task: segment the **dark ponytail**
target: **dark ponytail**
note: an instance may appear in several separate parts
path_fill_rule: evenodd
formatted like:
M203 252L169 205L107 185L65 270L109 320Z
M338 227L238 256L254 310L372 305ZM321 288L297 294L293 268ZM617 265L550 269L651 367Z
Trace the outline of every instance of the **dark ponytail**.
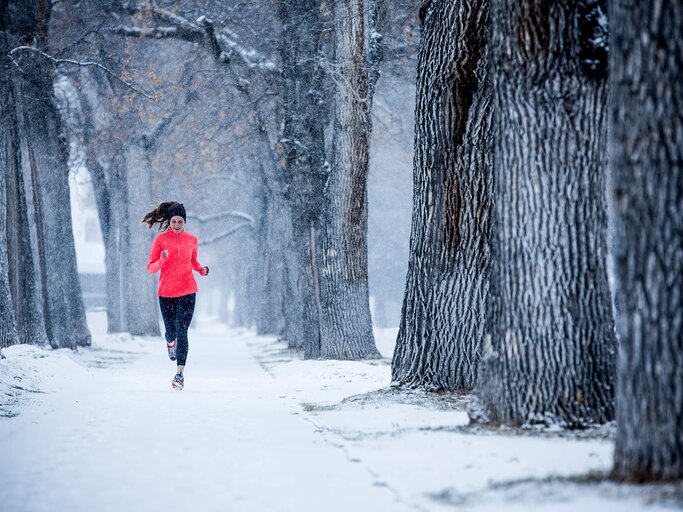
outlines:
M144 215L142 222L148 224L150 229L156 224L159 224L159 232L168 229L172 215L169 215L169 211L178 209L176 205L182 206L181 204L174 201L160 202L160 204L152 210Z

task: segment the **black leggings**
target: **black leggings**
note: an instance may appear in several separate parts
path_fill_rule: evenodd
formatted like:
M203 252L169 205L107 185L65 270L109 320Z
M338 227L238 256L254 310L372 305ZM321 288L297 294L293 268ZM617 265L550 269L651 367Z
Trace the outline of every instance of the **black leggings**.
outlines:
M165 327L165 337L167 341L177 340L177 365L185 366L189 347L187 332L192 319L195 306L196 292L188 295L173 298L159 297L160 307Z

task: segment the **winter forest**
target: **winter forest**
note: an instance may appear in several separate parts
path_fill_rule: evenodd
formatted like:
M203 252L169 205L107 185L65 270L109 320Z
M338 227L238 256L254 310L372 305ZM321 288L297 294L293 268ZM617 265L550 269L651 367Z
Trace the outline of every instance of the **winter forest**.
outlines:
M0 510L9 512L119 510L350 511L661 511L683 508L683 2L661 0L0 0L0 482ZM155 238L182 232L141 223L144 215L166 200L184 204L185 231L197 239L197 296L181 363L180 335L170 335L159 277L150 270Z

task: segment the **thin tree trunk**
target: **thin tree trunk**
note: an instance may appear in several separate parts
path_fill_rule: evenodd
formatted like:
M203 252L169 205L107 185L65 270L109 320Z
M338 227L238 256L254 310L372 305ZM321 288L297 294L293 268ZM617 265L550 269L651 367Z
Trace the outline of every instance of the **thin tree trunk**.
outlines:
M680 2L638 3L615 0L610 5L610 120L611 212L614 216L615 240L613 255L616 274L617 323L620 345L618 372L617 429L614 464L614 476L635 481L683 479L683 80L683 6Z
M259 253L262 259L261 269L258 276L260 280L259 298L259 308L257 314L257 334L282 334L285 320L283 299L285 292L284 255L283 240L286 230L283 221L282 211L287 206L278 202L277 198L265 188L262 190L263 202L263 211L260 222L259 235Z
M15 102L11 94L11 86L9 72L8 46L5 32L6 28L4 7L0 7L0 349L18 343L19 337L17 330L13 300L13 295L10 289L10 282L8 252L8 202L9 192L7 178L16 164L18 149L15 144L14 137Z
M486 75L488 0L457 1L434 0L425 12L418 63L414 174L414 202L410 257L402 315L392 369L394 383L436 390L469 390L475 386L481 346L483 341L488 280L492 163L492 109L490 89Z
M8 120L7 175L6 187L8 200L7 223L10 281L16 321L20 343L43 344L47 343L39 282L38 278L39 274L35 266L28 214L20 152L20 144L16 114L13 110L8 112L6 118ZM13 92L9 83L10 102L14 103Z
M124 150L114 141L109 141L107 148L116 155L103 164L99 160L96 146L102 143L96 139L96 133L104 115L98 103L100 99L100 81L83 70L79 76L81 86L79 96L81 113L83 121L82 129L84 150L86 155L86 164L91 178L105 253L105 275L107 326L108 333L125 331L121 283L121 251L118 243L120 230L127 220L115 206L123 204L120 199L126 194L122 191L123 183L121 169L125 167L120 161Z
M333 152L334 161L325 189L325 202L321 222L321 243L319 257L321 341L319 358L356 359L381 357L375 346L370 313L367 268L367 181L369 150L369 80L365 0L353 0L347 2L335 1L335 60L340 71L337 77L338 88L335 106Z
M250 247L246 247L249 243L245 241L242 245L245 249L242 254L241 261L238 262L233 281L235 302L234 313L234 321L237 326L245 328L252 328L255 324L255 319L256 309L253 303L253 294L255 277L254 266L254 262L248 255L253 253Z
M127 212L127 238L125 273L127 277L126 302L127 331L134 335L151 336L160 336L156 288L156 280L151 279L147 271L148 254L154 238L148 226L141 224L141 219L147 207L152 203L151 198L152 191L151 170L146 147L139 143L130 143L126 155L126 168Z
M487 339L478 384L479 410L473 409L474 417L496 424L546 423L578 427L613 420L616 344L606 272L605 125L606 87L604 77L587 78L582 69L578 24L579 2L492 0L491 5L491 62L493 94L495 99L494 214Z
M111 192L107 181L105 169L93 158L88 156L87 165L91 177L105 251L105 274L106 304L108 333L125 331L122 321L120 283L120 252L117 243L118 225L114 221L116 216L113 208L114 204ZM86 146L86 152L90 152Z
M16 326L14 308L10 286L8 271L9 267L7 250L6 223L6 190L5 175L4 170L0 174L0 349L12 345L19 343L19 338ZM3 156L0 156L0 164L5 164L2 161ZM4 146L4 141L0 141Z
M285 281L284 308L286 320L282 337L287 341L289 348L296 349L303 349L304 330L303 323L303 308L302 297L300 293L297 280L300 272L297 255L292 246L294 241L291 235L292 225L290 216L288 214L286 219L290 224L283 227L284 230L289 230L289 245L285 251L285 255L284 277Z

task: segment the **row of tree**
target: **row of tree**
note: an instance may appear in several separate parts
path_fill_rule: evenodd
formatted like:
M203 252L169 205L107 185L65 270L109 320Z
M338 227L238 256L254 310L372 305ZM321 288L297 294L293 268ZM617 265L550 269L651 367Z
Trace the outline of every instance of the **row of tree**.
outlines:
M607 44L607 10L604 1L430 0L418 9L422 30L418 55L415 121L414 203L409 265L400 327L392 367L395 384L474 393L473 419L494 424L554 423L577 428L618 419L615 474L632 479L680 478L683 474L681 309L683 94L680 84L683 14L677 5L635 7L625 0L610 4L610 49ZM76 272L67 181L69 163L87 167L93 181L106 252L109 329L137 334L159 334L154 291L143 269L151 235L138 225L140 215L158 195L190 198L204 206L190 217L214 234L201 238L214 247L241 235L241 254L228 256L234 269L224 282L241 304L255 304L243 317L261 333L277 333L310 358L377 358L368 302L367 188L371 111L380 66L387 52L380 35L395 42L411 2L293 0L272 6L250 5L251 31L245 29L241 1L209 6L192 2L89 2L36 0L1 4L2 111L0 281L1 345L48 340L55 348L89 343ZM229 174L217 162L215 171L188 173L183 184L203 183L202 192L181 194L177 174L227 158L240 160L246 172ZM223 150L187 135L198 127L214 132ZM249 191L217 212L228 189ZM212 178L242 182L236 189L207 185ZM613 294L608 283L609 261L614 272Z
M277 333L309 357L361 358L378 356L373 339L368 298L366 198L370 128L370 102L382 55L377 27L380 9L374 2L332 5L324 2L297 2L245 9L239 1L205 7L189 2L64 2L11 2L2 8L7 37L5 70L19 82L42 72L42 98L31 100L33 108L59 109L64 124L45 131L61 144L62 151L49 153L64 168L87 167L93 185L106 256L107 311L109 331L148 335L159 334L154 287L144 270L151 235L139 226L139 216L159 197L179 197L196 206L190 220L200 225L204 243L230 255L220 291L231 290L240 324L255 325L260 333ZM19 271L20 263L33 268L32 262L11 257L8 281L18 290L18 275L61 280L74 285L72 297L55 289L56 296L65 298L62 317L83 317L73 254L63 248L73 244L70 226L62 222L64 244L48 251L71 265L71 274L35 265L39 272ZM217 132L222 148L200 153L198 163L178 160L178 154L209 146L202 138L208 129ZM206 170L212 159L222 160L230 155L247 169L242 173ZM237 194L226 186L206 186L211 178L248 182ZM63 336L46 335L54 347L75 346L67 328ZM18 296L3 310L18 319L18 325L36 324L22 320ZM21 246L14 254L40 254L37 244L51 243L34 234L35 247ZM238 240L239 254L217 248L229 238ZM404 18L405 7L390 14L386 5L383 20ZM196 193L173 187L172 183L201 184ZM68 206L68 189L63 187L54 201ZM27 157L18 164L18 179L27 178ZM195 138L189 133L178 135L183 128L200 131ZM27 140L35 138L19 127L18 135ZM248 200L235 199L246 187ZM46 337L28 336L21 339L38 341ZM224 209L226 193L234 198ZM20 339L9 335L5 345ZM191 117L199 108L204 118ZM26 229L40 225L29 221ZM242 132L231 138L222 134Z
M418 60L414 179L415 193L410 259L401 323L393 363L394 382L433 390L474 391L472 420L494 424L557 424L577 428L612 420L618 417L614 474L634 480L681 478L683 474L683 380L680 375L683 359L683 268L683 174L683 88L681 84L683 9L672 3L658 6L619 1L611 2L608 49L606 2L595 0L564 2L496 0L432 0L421 7L423 28ZM608 283L608 232L612 236L615 311ZM608 231L608 200L612 226Z

